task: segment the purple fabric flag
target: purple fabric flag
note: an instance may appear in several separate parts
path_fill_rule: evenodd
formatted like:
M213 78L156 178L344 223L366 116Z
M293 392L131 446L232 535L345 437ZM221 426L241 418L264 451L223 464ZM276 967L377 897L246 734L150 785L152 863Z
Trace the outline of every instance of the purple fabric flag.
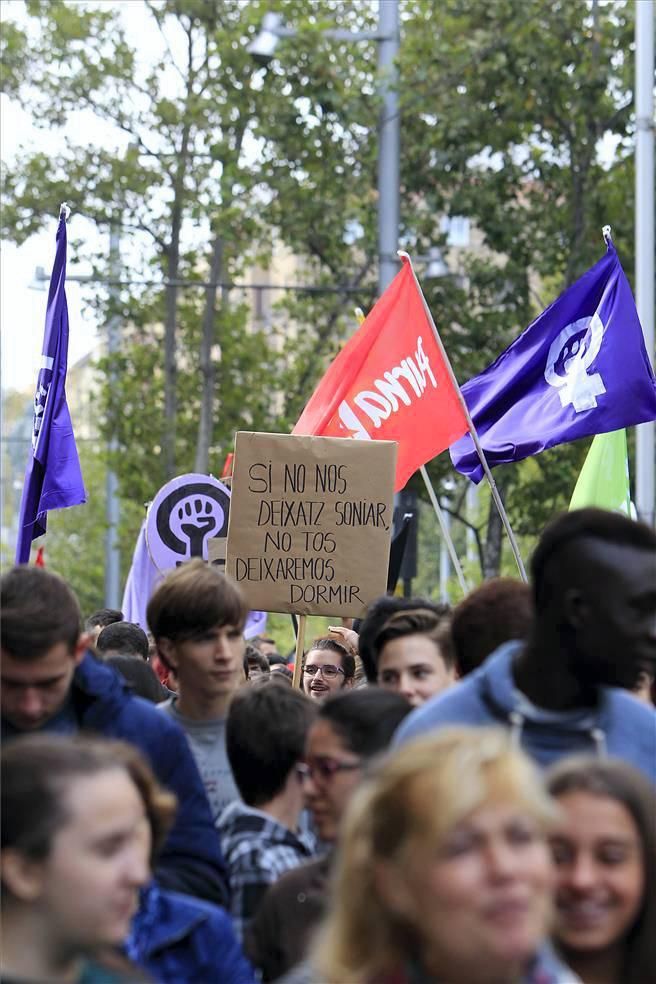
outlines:
M613 245L609 239L605 256L554 301L488 368L462 386L462 392L490 466L521 460L558 444L639 424L656 419L656 380L645 349L644 339L631 290ZM469 433L449 448L454 468L478 484L484 473Z
M155 566L148 551L146 539L146 525L144 519L138 536L133 555L132 564L126 581L121 608L123 612L125 620L140 625L143 630L148 632L148 627L146 615L147 604L157 584L162 580L163 576Z
M28 563L32 540L46 532L47 510L71 506L87 502L65 391L67 367L69 327L65 287L66 263L66 208L62 206L56 237L56 253L49 289L41 364L36 387L32 444L26 470L19 517L16 563Z

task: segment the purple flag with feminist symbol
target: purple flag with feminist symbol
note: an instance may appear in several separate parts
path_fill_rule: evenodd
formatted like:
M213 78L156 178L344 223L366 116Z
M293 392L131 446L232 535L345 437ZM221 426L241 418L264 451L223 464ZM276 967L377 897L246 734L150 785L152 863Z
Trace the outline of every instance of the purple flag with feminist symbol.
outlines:
M521 460L559 444L656 419L656 380L648 358L633 296L615 249L608 236L605 256L551 304L487 369L461 387L489 466ZM450 452L454 467L477 484L484 474L470 434L451 445Z
M32 445L27 465L19 515L16 563L28 563L32 540L46 532L47 510L77 505L87 501L65 391L67 367L69 324L65 287L67 242L66 231L67 206L62 205L56 237L56 255L49 289L43 347L35 397Z

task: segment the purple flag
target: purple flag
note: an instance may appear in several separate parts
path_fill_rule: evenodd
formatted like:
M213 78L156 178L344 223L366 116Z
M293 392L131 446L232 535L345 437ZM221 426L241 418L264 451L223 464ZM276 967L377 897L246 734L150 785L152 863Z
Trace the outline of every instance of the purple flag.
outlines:
M461 389L490 466L525 459L553 446L588 436L612 431L656 419L656 381L645 348L644 339L631 290L612 243L608 239L606 255L548 307L486 370L466 383ZM451 446L450 453L455 468L478 484L484 473L469 433Z
M67 366L69 325L65 288L66 262L66 208L62 206L56 237L56 255L49 289L42 356L35 394L32 445L27 465L19 518L16 563L28 563L32 540L46 532L47 510L76 505L87 501L65 391Z

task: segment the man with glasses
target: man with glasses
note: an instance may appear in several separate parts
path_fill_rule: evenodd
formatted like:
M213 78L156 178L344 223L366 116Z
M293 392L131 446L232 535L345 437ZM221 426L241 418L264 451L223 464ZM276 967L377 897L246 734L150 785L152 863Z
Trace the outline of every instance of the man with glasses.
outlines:
M243 801L236 801L225 808L217 823L227 868L231 893L230 911L239 938L255 913L266 891L282 874L312 857L315 852L315 836L299 829L300 816L304 806L304 774L300 765L304 752L307 734L316 714L315 705L299 691L286 686L269 685L243 689L232 701L227 719L226 746L232 772Z
M355 658L345 645L331 638L324 637L314 641L305 658L303 677L303 688L306 694L314 700L323 701L329 696L353 686L355 674Z
M308 733L305 761L301 770L304 776L305 796L317 833L322 841L332 846L337 842L341 819L356 788L361 784L367 763L389 745L394 731L412 708L401 695L372 687L364 689L342 692L321 703L317 716ZM276 980L306 957L312 935L323 915L332 858L330 854L302 865L287 873L269 890L245 936L245 949L265 982Z

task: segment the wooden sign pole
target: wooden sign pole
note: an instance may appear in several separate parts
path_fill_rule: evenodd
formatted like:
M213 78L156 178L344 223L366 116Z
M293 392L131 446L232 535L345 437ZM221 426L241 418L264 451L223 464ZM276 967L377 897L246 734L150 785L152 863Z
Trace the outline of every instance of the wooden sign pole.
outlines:
M301 685L302 662L304 653L304 643L306 623L306 615L300 615L298 619L298 629L296 641L296 650L292 684L294 688L300 689Z

